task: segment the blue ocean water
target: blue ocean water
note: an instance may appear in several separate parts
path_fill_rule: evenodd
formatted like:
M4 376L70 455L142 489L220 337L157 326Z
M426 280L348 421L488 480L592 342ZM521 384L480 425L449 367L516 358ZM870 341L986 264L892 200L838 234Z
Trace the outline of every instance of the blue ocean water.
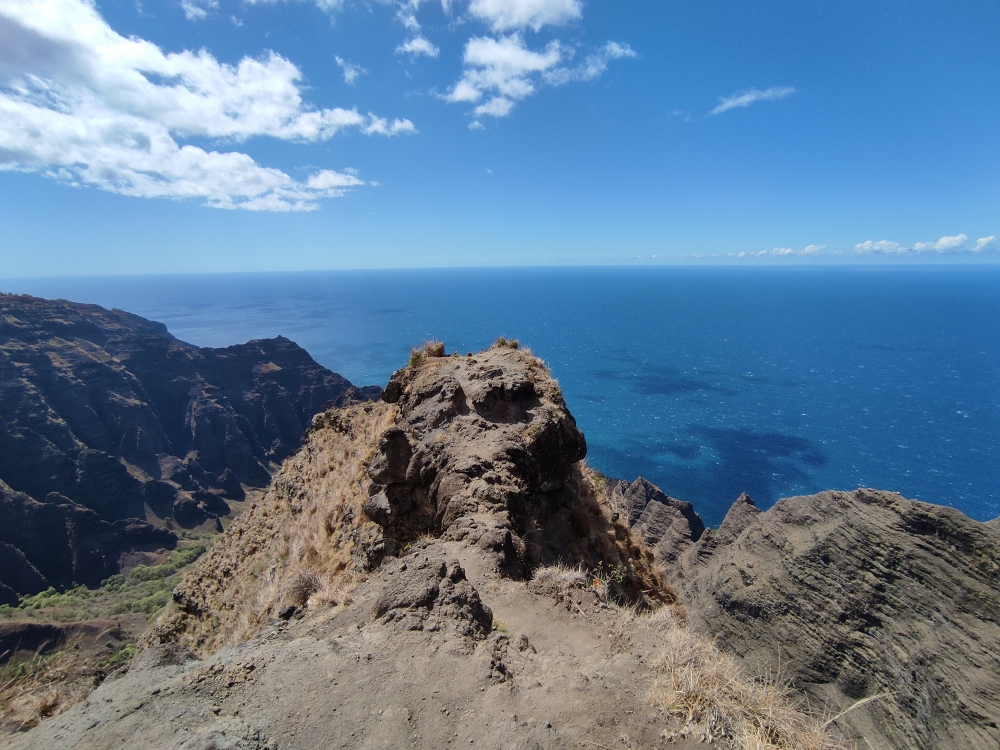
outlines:
M411 346L433 337L462 352L484 348L499 335L518 338L550 365L589 444L589 463L610 475L630 479L642 474L673 496L692 501L707 522L715 526L742 490L765 508L783 496L863 486L894 490L912 498L951 505L982 521L1000 513L1000 266L760 268L617 267L355 271L308 273L59 278L0 281L0 289L118 307L165 323L178 338L203 346L219 346L282 334L306 347L318 361L358 384L385 383L392 371L405 363Z

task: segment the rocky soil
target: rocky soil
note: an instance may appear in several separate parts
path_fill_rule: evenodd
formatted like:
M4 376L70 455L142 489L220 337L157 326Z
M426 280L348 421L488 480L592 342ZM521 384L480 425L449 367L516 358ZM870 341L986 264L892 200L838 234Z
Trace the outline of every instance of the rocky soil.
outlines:
M811 703L833 715L871 697L837 722L862 747L891 748L1000 748L1000 528L995 521L982 525L954 509L905 499L897 494L864 489L784 499L764 513L744 494L734 503L719 530L705 530L686 504L668 497L643 479L630 483L610 483L609 496L632 520L663 561L687 609L690 627L715 638L723 650L740 656L751 668L780 671L809 696Z
M244 499L246 489L268 485L272 469L298 446L311 417L327 405L376 396L379 389L355 389L348 381L315 363L304 350L285 338L256 341L223 349L202 349L177 340L161 325L124 312L63 301L0 294L0 603L16 604L18 596L75 583L94 585L119 570L120 557L130 551L170 548L176 539L163 520L188 529L229 514L230 502Z
M438 540L386 562L372 578L354 590L350 605L306 611L287 622L279 621L249 641L229 646L200 661L178 645L158 645L145 652L129 671L105 681L84 703L22 735L7 738L10 749L147 747L207 750L313 750L317 748L606 748L705 747L693 739L698 733L645 699L658 676L652 658L659 644L658 631L670 622L647 617L629 621L584 586L568 588L561 602L555 590L498 578L475 547Z

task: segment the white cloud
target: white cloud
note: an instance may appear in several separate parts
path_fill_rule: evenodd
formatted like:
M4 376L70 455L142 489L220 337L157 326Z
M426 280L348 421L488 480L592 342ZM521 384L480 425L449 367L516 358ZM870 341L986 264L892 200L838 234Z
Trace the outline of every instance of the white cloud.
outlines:
M345 82L349 85L354 85L359 76L369 72L359 65L349 62L338 56L335 56L335 61L342 69Z
M559 85L574 81L587 81L597 78L607 70L608 64L612 59L633 58L637 56L629 45L608 41L597 53L587 56L582 64L573 68L562 67L553 69L544 73L544 78L547 83L554 85Z
M471 38L466 46L464 58L465 69L461 78L444 98L451 102L467 102L479 105L473 110L476 116L504 117L509 114L516 102L534 94L539 84L560 85L573 81L591 80L604 73L610 60L626 57L635 57L636 53L627 45L609 42L596 53L587 57L581 65L571 69L559 64L573 55L573 51L553 40L540 52L529 50L519 33L497 39L485 37ZM488 101L478 104L489 94Z
M468 124L468 128L471 130L481 130L486 128L479 120L475 120Z
M342 173L330 170L323 170L315 174L308 179L306 184L309 189L316 190L334 190L363 185L366 184L353 174L349 173L355 171L347 169Z
M190 136L236 143L264 135L299 143L325 140L347 127L373 134L392 135L415 130L409 120L395 120L390 126L384 119L341 108L316 110L303 102L299 85L301 73L292 62L272 52L257 59L245 58L236 66L219 63L208 51L165 53L147 40L119 36L86 0L5 0L0 8L0 38L18 40L18 46L0 45L0 169L38 172L71 185L90 186L130 196L202 199L209 206L255 210L312 210L318 198L339 196L347 189L364 183L356 178L334 185L329 170L313 175L319 182L299 182L281 171L261 166L245 153L216 151L177 142Z
M452 102L479 102L487 92L495 92L492 99L476 109L476 114L487 114L497 117L502 117L509 113L515 100L523 99L536 91L531 76L554 68L562 58L562 49L557 41L551 42L542 53L526 49L520 36L516 34L498 39L483 37L471 38L465 48L464 61L466 68L462 77L445 98Z
M819 255L828 246L811 244L800 250L789 247L778 247L747 253L745 250L737 253L729 253L727 257L738 258L789 257L797 256L810 257Z
M424 55L433 58L438 57L440 49L420 34L396 48L395 53L400 54L408 53L415 56Z
M771 87L763 91L755 88L736 93L728 97L719 97L719 104L708 114L717 115L735 108L744 108L760 101L771 101L783 98L797 92L794 87Z
M936 241L924 242L919 242L914 245L912 249L916 252L925 252L930 251L941 252L945 252L956 249L964 245L968 238L965 234L961 234L953 236L945 236Z
M908 252L908 248L894 241L884 240L877 241L868 240L855 245L855 252L862 254L900 254Z
M996 246L997 242L997 235L992 235L990 236L977 239L977 245L970 251L976 253L981 252L989 248Z
M490 24L494 31L505 31L530 28L537 32L545 25L560 26L582 17L582 5L580 0L472 0L469 10L472 15Z
M369 123L362 131L368 135L377 134L387 136L393 136L401 134L412 134L417 132L412 122L407 119L395 119L390 124L386 118L380 118L369 112Z
M185 15L188 20L202 20L206 18L209 10L217 10L219 6L218 0L181 0L181 7Z
M481 116L486 115L499 118L507 116L514 106L514 102L506 97L498 96L491 99L485 103L476 107L474 111L474 115Z
M906 246L894 241L882 240L877 242L870 240L855 245L855 251L862 254L916 254L925 253L954 254L958 253L979 252L995 243L995 236L981 238L977 241L976 246L970 249L964 249L969 237L963 233L956 235L942 237L935 241L918 242L911 246Z

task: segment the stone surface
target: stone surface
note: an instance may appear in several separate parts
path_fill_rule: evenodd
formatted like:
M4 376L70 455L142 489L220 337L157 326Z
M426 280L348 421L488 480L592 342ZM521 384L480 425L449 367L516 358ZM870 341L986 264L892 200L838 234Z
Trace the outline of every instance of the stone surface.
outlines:
M181 526L195 526L229 513L228 500L242 500L245 487L265 487L275 466L297 447L313 416L326 406L378 396L379 389L355 389L348 381L315 363L299 346L282 337L219 349L203 349L175 339L163 325L127 313L64 301L0 294L0 497L6 511L0 517L0 541L17 548L44 580L30 576L22 565L0 568L0 595L29 594L53 584L96 583L117 570L117 554L133 540L172 547L173 534L139 530L142 523L170 518Z
M744 494L734 503L719 530L678 542L673 526L667 528L667 549L680 555L661 555L662 544L652 541L686 605L690 626L716 638L720 647L743 658L749 668L778 671L833 716L865 698L879 697L854 709L836 722L860 746L921 748L996 748L1000 743L1000 534L997 521L980 524L952 508L908 500L895 493L863 489L783 499L764 513Z

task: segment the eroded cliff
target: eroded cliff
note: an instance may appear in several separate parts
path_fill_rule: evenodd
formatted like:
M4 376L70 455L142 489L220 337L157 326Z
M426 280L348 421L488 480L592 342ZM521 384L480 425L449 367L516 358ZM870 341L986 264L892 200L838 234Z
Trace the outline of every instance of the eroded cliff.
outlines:
M267 486L273 468L297 446L312 416L328 404L376 396L379 389L358 391L348 381L315 363L304 350L285 338L256 341L223 349L203 349L175 339L162 325L128 313L64 301L0 293L0 545L11 565L0 568L0 596L9 603L51 585L62 587L74 582L95 585L118 569L118 559L123 550L171 547L174 534L145 522L167 520L186 528L229 514L229 501L244 499L245 488Z

